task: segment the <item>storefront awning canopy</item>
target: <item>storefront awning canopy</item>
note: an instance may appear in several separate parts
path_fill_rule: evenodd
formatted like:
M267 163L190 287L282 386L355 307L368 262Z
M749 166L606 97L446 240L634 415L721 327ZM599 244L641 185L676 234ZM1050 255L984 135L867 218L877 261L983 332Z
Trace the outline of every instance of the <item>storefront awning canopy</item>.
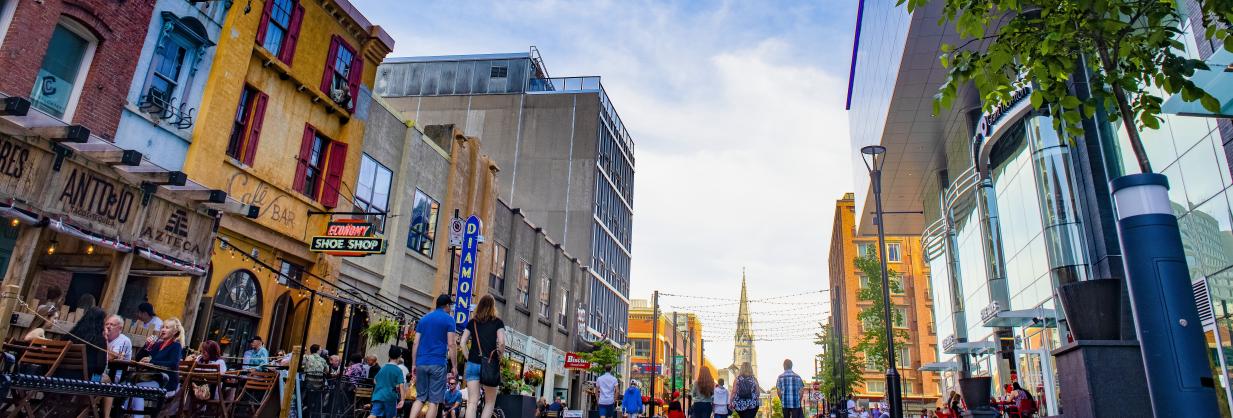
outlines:
M983 322L983 326L992 328L997 327L1003 328L1014 327L1020 327L1032 324L1056 324L1056 311L1052 309L1038 308L1033 309L1002 311L998 312L995 316L988 319Z
M1197 101L1188 102L1183 100L1180 94L1176 94L1166 100L1161 108L1163 112L1187 116L1194 116L1224 118L1233 118L1233 52L1221 48L1205 61L1210 70L1196 70L1190 80L1218 99L1221 107L1218 112L1213 112L1205 108Z
M960 370L961 366L958 362L930 362L922 365L918 370L921 371L930 371L939 372Z
M996 349L996 343L989 341L978 341L976 342L959 342L950 347L945 350L945 354L973 354Z

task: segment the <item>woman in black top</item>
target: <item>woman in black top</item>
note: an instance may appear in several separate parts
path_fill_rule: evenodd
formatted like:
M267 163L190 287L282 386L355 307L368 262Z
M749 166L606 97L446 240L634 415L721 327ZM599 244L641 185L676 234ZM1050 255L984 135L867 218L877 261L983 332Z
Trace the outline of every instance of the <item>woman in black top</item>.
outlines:
M102 349L108 345L103 332L104 323L107 315L101 309L94 307L89 307L80 319L69 332L68 338L71 342L85 345L85 358L88 371L91 380L100 381L107 365L106 352Z
M468 397L466 418L475 418L481 389L480 379L482 364L485 360L500 361L504 348L505 338L503 321L497 316L495 308L495 299L490 295L485 295L479 300L474 316L462 334L462 341L469 346L465 376L467 384ZM497 392L497 386L485 386L483 388L484 406L482 418L492 418Z

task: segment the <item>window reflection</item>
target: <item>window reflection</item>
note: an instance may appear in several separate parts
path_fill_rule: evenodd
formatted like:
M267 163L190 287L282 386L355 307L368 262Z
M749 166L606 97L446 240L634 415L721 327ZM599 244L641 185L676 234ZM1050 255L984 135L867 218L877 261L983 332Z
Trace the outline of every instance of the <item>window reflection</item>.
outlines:
M1180 167L1185 179L1184 186L1189 204L1191 208L1209 199L1224 188L1224 176L1217 173L1221 166L1217 161L1217 155L1209 141L1203 141L1186 152L1180 160Z

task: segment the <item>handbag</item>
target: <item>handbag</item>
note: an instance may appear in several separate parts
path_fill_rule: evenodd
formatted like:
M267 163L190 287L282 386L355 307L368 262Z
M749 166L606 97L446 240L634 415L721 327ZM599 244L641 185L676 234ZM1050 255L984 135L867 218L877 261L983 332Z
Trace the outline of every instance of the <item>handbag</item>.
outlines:
M194 397L198 400L203 400L201 401L209 400L211 397L209 386L208 384L192 384L192 392Z
M485 356L481 364L480 377L479 381L481 385L491 387L500 387L502 380L500 366L500 358L495 348ZM477 346L481 354L485 354L481 341L476 321L471 321L472 328Z

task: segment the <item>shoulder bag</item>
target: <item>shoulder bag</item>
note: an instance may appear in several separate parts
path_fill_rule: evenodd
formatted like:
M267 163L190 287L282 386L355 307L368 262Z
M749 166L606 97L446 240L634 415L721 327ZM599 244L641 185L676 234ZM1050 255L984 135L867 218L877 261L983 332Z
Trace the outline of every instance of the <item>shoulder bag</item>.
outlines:
M475 341L481 355L484 355L481 365L480 376L479 380L481 385L491 387L499 387L502 382L500 366L501 360L499 353L495 348L490 352L485 352L481 342L483 338L479 335L477 321L471 321L472 331L474 333Z

